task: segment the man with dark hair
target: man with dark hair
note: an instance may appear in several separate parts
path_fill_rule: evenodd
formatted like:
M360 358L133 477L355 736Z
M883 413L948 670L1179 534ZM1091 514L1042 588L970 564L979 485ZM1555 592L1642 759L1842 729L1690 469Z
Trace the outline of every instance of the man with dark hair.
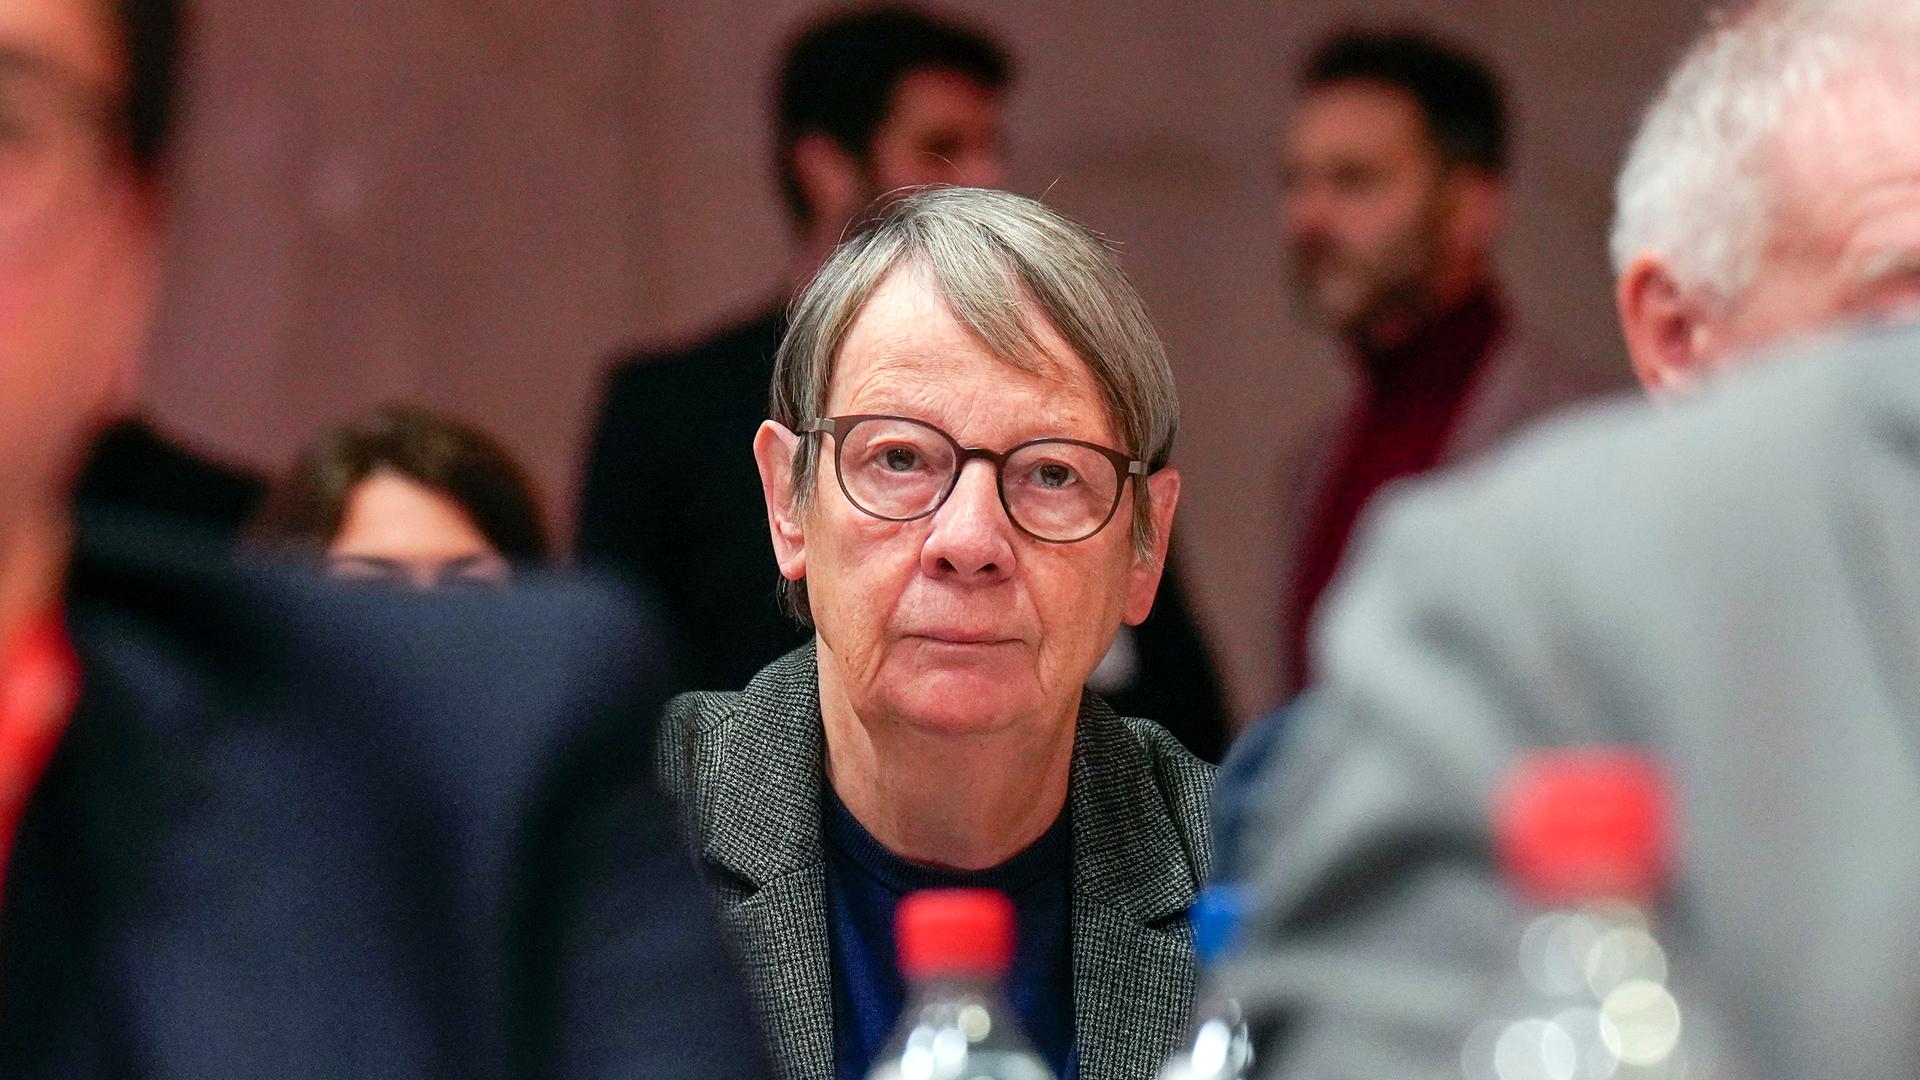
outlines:
M586 468L577 540L581 558L633 576L660 597L682 643L690 686L735 690L770 660L801 644L807 637L780 609L758 477L748 448L766 412L773 359L785 326L784 294L763 313L685 349L628 356L612 370ZM1000 104L1011 66L1001 48L982 35L909 9L877 8L832 17L805 29L789 48L777 93L778 175L800 243L789 279L804 280L837 242L850 220L883 192L934 182L998 187L1005 177Z
M886 190L934 182L983 187L999 186L1005 176L998 103L1011 77L1010 60L996 44L972 31L949 25L907 8L875 8L815 24L792 42L780 78L778 108L778 162L781 185L793 223L808 234L811 264L838 240L848 219Z
M118 410L152 311L166 208L163 168L178 12L165 1L12 0L0 6L0 111L9 126L0 169L0 904L0 1075L12 1080L111 1080L124 1077L551 1077L764 1075L751 1038L686 1039L695 1028L732 1034L751 1023L647 762L647 729L659 702L656 639L627 607L593 586L555 585L429 603L247 564L148 522L74 511L72 481L91 434Z
M662 599L684 648L692 688L738 690L768 662L808 641L810 635L781 611L759 480L748 448L766 413L773 359L786 325L782 309L777 307L687 349L625 358L612 372L586 469L577 542L582 558L630 574ZM801 31L786 51L777 90L778 176L800 244L791 278L803 281L839 242L851 221L886 193L926 184L997 188L1005 178L1000 103L1012 76L1012 62L991 38L910 8L877 6L831 16ZM1195 754L1216 762L1227 740L1226 706L1216 672L1175 573L1169 572L1152 618L1122 635L1092 684L1119 710L1164 722Z
M1298 491L1283 612L1283 683L1290 694L1307 681L1304 642L1321 594L1337 570L1354 523L1375 492L1390 481L1473 455L1540 415L1600 387L1601 378L1559 360L1520 336L1495 275L1493 249L1506 207L1509 121L1503 92L1493 71L1473 55L1416 30L1348 31L1331 38L1309 60L1299 81L1300 103L1284 153L1282 209L1295 286L1304 305L1339 334L1362 381L1359 398Z

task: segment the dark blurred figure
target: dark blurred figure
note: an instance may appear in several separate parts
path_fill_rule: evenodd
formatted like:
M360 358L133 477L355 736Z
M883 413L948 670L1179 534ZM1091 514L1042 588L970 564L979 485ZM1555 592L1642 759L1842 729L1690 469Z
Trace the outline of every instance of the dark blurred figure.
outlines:
M534 486L520 464L497 442L473 427L417 408L389 406L325 432L303 452L271 496L255 531L267 543L318 556L330 574L344 579L388 582L415 587L506 584L515 571L544 563L550 551Z
M143 418L127 418L112 425L96 441L82 469L75 500L82 507L130 511L178 526L202 529L226 538L237 537L259 508L268 488L264 480L248 471L197 452Z
M1307 683L1306 637L1322 593L1336 573L1360 512L1383 485L1486 450L1535 418L1604 386L1604 376L1561 359L1518 330L1494 268L1494 247L1505 216L1509 169L1508 110L1498 78L1479 58L1417 29L1341 32L1313 54L1300 78L1300 100L1284 151L1282 212L1294 281L1303 304L1338 333L1362 382L1357 400L1295 491L1282 603L1284 697Z
M167 208L162 163L181 15L166 0L9 0L0 14L0 566L0 1075L12 1080L190 1078L764 1076L725 954L646 760L659 699L658 640L625 604L588 586L548 586L489 596L407 598L244 565L154 523L72 518L73 481L94 431L117 412L151 315Z
M581 558L631 574L662 599L685 647L692 687L735 690L768 663L810 637L780 610L765 508L749 447L767 408L773 358L785 329L784 294L761 314L688 348L624 357L611 373L585 473L578 538ZM849 223L886 193L929 183L998 188L1006 179L1002 105L1013 67L1002 47L981 33L910 8L878 5L833 15L805 29L788 47L778 84L778 177L799 242L789 281L803 282L846 234ZM1227 740L1227 714L1218 675L1171 563L1153 617L1122 635L1092 684L1119 712L1159 720L1198 755L1217 762Z

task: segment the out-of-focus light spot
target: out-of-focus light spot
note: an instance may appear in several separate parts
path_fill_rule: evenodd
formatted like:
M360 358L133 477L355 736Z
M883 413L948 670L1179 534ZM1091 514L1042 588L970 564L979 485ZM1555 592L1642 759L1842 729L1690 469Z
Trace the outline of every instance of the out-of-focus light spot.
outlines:
M1573 1041L1567 1032L1550 1020L1530 1018L1508 1025L1500 1035L1494 1047L1494 1073L1498 1080L1576 1080L1577 1052Z
M1191 1059L1195 1074L1203 1076L1222 1075L1232 1047L1233 1033L1227 1025L1216 1020L1203 1025L1195 1037Z
M1586 983L1596 997L1603 999L1617 987L1631 981L1643 981L1664 984L1669 970L1665 953L1653 936L1640 926L1621 926L1605 931L1596 939L1588 952L1584 969Z
M967 1037L961 1032L953 1027L938 1032L933 1041L932 1067L939 1076L954 1076L965 1061L968 1051Z
M970 1042L977 1042L986 1038L991 1031L992 1024L989 1012L982 1005L970 1004L961 1008L957 1017L957 1024L961 1031Z
M1536 990L1549 996L1560 997L1576 993L1582 988L1587 957L1602 928L1596 920L1582 914L1550 913L1534 920L1523 933L1520 945L1520 962L1523 975Z
M928 1080L933 1075L934 1057L930 1047L923 1045L919 1046L909 1045L902 1055L900 1069L903 1080Z
M1573 1044L1576 1058L1575 1080L1612 1080L1618 1068L1618 1058L1606 1044L1601 1028L1601 1018L1598 1008L1582 1006L1568 1009L1554 1016L1553 1022L1566 1032Z
M1681 1035L1681 1012L1671 993L1660 983L1642 979L1624 982L1609 993L1601 1005L1601 1033L1609 1048L1626 1064L1638 1067L1658 1066L1673 1054Z

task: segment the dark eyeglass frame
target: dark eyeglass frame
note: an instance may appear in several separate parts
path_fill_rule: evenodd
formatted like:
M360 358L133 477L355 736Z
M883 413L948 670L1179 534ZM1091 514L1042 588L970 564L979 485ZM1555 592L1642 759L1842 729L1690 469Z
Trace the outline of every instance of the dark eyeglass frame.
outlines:
M833 459L837 483L848 502L859 511L880 520L903 522L917 520L936 514L952 494L968 462L978 458L992 464L999 501L1010 523L1022 533L1042 543L1065 544L1082 542L1101 532L1115 516L1129 479L1141 479L1150 474L1146 462L1100 444L1066 437L1043 437L1022 442L1000 453L981 447L965 447L940 427L919 418L887 414L851 414L817 419L800 427L800 435L828 434L834 437ZM872 421L902 422L924 428L943 438L955 451L955 464L944 488L926 510L903 518L880 514L862 504L848 488L841 465L846 438L859 424ZM1080 536L1058 539L1040 535L1022 524L1009 503L1004 482L1005 462L1024 449L1043 444L1067 444L1098 452L1114 466L1116 478L1113 500L1099 523Z

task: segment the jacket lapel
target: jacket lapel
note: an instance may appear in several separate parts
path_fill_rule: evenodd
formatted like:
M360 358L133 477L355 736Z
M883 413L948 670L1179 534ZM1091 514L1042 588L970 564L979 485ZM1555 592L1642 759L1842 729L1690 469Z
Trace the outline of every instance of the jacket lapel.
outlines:
M736 936L783 1080L830 1080L833 1074L832 984L819 813L824 760L814 649L810 644L766 669L734 701L730 718L713 729L698 750L705 861L723 872L724 912ZM1075 843L1072 942L1079 1073L1082 1080L1138 1080L1154 1075L1183 1034L1196 983L1191 931L1185 916L1204 874L1207 854L1182 837L1147 752L1103 703L1088 693L1081 708L1068 797Z
M834 1070L834 1049L830 959L823 866L816 865L770 883L728 907L726 917L746 956L747 972L759 1001L765 1003L762 1017L782 1080L831 1080Z
M1104 704L1088 693L1083 701L1071 777L1070 801L1075 845L1073 917L1073 959L1080 1080L1139 1080L1156 1074L1182 1035L1192 1003L1196 974L1191 930L1186 917L1204 872L1207 852L1191 850L1174 824L1166 795L1159 790L1149 756Z
M819 814L824 761L814 649L810 643L761 672L735 701L733 714L698 751L708 829L701 856L734 879L725 892L725 915L739 945L783 1080L831 1080L834 1071L831 966Z

